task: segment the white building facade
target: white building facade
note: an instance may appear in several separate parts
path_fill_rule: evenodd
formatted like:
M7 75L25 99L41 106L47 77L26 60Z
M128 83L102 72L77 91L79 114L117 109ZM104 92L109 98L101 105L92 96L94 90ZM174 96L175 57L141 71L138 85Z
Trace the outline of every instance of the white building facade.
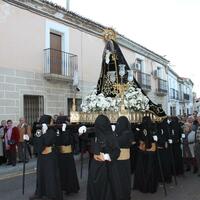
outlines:
M179 77L169 66L168 75L168 106L168 115L173 116L174 116L180 115L180 111L179 94L180 94L179 87L179 83L178 81Z
M193 106L193 83L189 78L185 78L181 77L179 80L180 96L180 115L191 115L193 112L194 107Z
M168 97L168 115L176 116L181 115L190 115L192 114L194 110L193 101L193 91L192 93L193 87L193 83L190 79L181 77L170 67L169 66L168 75L168 92L169 90Z
M96 86L101 70L102 55L105 45L103 38L104 31L107 27L87 19L81 16L57 6L47 1L37 0L28 1L20 0L1 0L0 3L0 91L0 120L6 119L11 119L17 123L19 117L25 116L31 124L40 115L44 113L52 115L57 114L61 111L68 115L71 108L73 95L74 95L73 78L74 70L78 70L80 92L77 93L77 105L79 105L83 96ZM168 60L144 47L117 33L117 41L130 67L134 69L136 78L143 89L154 103L161 104L167 114L168 108Z

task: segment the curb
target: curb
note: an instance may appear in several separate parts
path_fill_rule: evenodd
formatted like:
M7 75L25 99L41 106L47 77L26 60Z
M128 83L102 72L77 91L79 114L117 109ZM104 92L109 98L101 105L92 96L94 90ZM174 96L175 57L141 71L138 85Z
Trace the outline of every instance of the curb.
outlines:
M0 180L3 180L12 178L23 175L23 163L17 163L15 167L11 166L7 166L7 165L0 166ZM26 162L25 169L25 174L31 174L36 173L37 158L32 158L27 164ZM77 167L78 165L79 167L80 158L80 154L78 155L74 155L74 159ZM85 160L89 159L88 158L88 155L84 155L83 158Z

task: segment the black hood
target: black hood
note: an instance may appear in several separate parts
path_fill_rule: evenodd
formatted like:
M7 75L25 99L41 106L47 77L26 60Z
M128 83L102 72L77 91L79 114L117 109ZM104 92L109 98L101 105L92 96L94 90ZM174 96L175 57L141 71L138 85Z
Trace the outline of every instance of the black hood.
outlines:
M118 136L121 136L122 135L124 131L131 131L131 126L129 120L126 118L128 117L122 116L118 118L116 125L115 131Z

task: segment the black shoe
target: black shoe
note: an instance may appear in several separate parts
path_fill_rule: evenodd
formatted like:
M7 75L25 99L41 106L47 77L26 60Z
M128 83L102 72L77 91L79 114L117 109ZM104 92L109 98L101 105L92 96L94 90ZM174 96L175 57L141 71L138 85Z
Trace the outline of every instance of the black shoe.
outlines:
M188 167L187 166L186 171L190 171L191 169L192 168Z
M193 174L197 173L198 169L197 167L194 167L193 172Z
M56 198L49 198L45 196L41 199L44 200L56 200Z
M5 165L11 165L13 163L9 162Z
M29 197L29 200L42 200L42 198L36 195L32 195L34 196Z

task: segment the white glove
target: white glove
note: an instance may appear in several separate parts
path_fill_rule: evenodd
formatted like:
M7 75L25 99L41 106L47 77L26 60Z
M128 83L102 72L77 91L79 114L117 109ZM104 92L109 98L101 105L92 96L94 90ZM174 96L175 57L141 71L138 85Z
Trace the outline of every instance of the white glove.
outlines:
M173 143L172 139L168 139L169 144L172 144Z
M64 123L63 122L62 129L63 132L66 131L66 126L68 126Z
M86 126L82 126L78 129L79 135L80 136L87 131L87 130Z
M156 143L158 140L158 139L157 135L154 135L153 138Z
M29 137L27 134L24 134L23 137L24 141L29 141L30 138Z
M105 154L104 155L104 159L110 161L111 161L110 155L107 153Z
M116 126L115 125L111 125L112 129L112 131L115 131Z
M48 127L44 122L42 125L42 133L45 134L48 129Z
M181 135L183 139L186 137L185 134L183 134Z

